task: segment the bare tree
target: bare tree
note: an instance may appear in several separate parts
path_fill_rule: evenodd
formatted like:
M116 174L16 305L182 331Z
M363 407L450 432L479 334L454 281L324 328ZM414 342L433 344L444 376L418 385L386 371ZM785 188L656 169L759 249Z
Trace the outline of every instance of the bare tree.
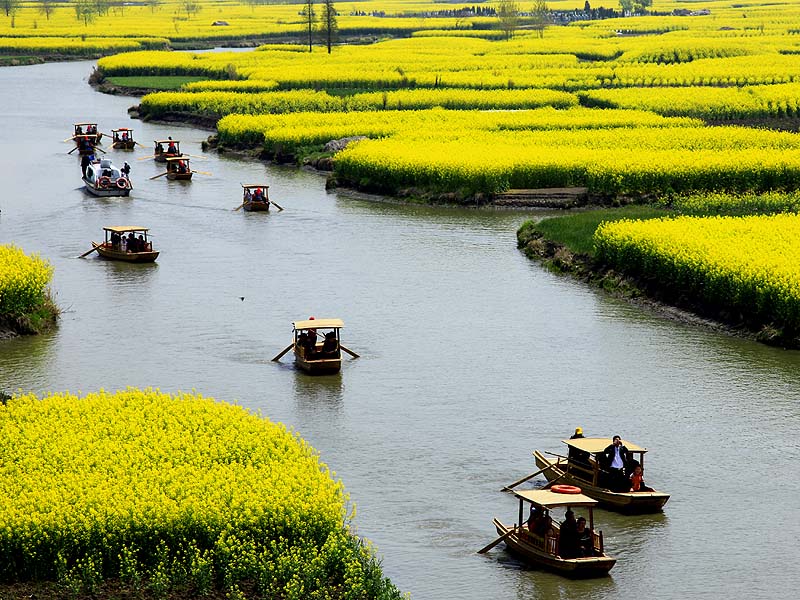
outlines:
M55 9L55 0L39 0L40 4L39 11L45 15L47 20L49 20L50 16Z
M338 32L337 13L332 0L323 0L322 11L320 17L320 32L327 48L329 54L331 53L332 45L336 40L338 36Z
M190 17L197 14L201 11L202 7L198 0L182 0L181 5L185 11L188 17Z
M91 0L75 0L74 7L77 19L83 21L85 26L86 26L94 20L97 15L95 3Z
M304 7L300 14L303 16L304 22L307 28L308 42L309 52L312 52L313 39L315 19L316 19L316 13L314 7L314 0L304 0Z
M551 24L551 16L549 6L545 0L536 0L532 9L531 16L532 28L536 31L539 38L543 38L545 29L547 25Z
M512 0L500 0L497 5L496 12L500 28L504 33L506 40L513 38L515 32L519 25L520 19L520 12L519 5Z
M21 0L0 0L0 5L5 13L5 15L13 18L20 8L21 6Z
M146 0L145 2L150 8L152 13L163 4L163 0Z

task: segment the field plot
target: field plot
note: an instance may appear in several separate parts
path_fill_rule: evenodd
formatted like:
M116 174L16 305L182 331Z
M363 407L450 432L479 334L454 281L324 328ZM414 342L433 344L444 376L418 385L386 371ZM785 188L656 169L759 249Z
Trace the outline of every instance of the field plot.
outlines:
M792 213L769 216L727 217L685 217L639 221L620 221L600 224L595 234L596 252L600 260L617 269L649 280L658 281L661 288L672 289L676 295L685 294L697 302L716 310L729 312L733 320L769 325L781 331L784 337L794 337L800 330L800 273L797 268L800 257L800 216Z
M101 392L81 397L62 393L40 399L31 395L16 397L0 406L0 425L4 463L0 479L2 583L56 581L74 592L97 593L108 579L120 582L125 590L145 589L158 598L173 590L206 596L214 590L256 590L260 596L290 598L399 597L381 573L369 549L349 532L344 492L312 449L282 426L253 415L238 407L190 394L170 395L151 390L130 389L112 394Z

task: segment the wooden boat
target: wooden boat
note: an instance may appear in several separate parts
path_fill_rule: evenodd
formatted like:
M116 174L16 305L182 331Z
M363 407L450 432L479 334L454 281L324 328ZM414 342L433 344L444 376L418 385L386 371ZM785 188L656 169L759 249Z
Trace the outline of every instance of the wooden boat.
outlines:
M269 186L258 184L242 184L243 190L243 202L242 209L249 212L254 211L264 211L268 212L270 208L270 202L268 194Z
M545 469L543 473L548 480L581 487L586 495L597 500L605 507L627 513L647 513L661 511L670 496L666 493L658 491L640 492L615 492L607 487L605 474L597 458L613 441L609 438L577 438L562 441L570 448L569 457L557 456L554 460L546 458L543 453L537 451L533 453L536 464L540 469ZM634 456L638 455L637 461L644 471L644 457L647 449L627 441L622 442Z
M341 319L317 319L311 318L307 320L293 322L294 338L293 348L295 359L295 364L301 369L311 374L328 374L340 372L341 366L340 330L344 325ZM335 345L330 342L334 349L327 352L323 350L324 342L318 340L319 338L335 340Z
M96 136L90 135L77 135L73 137L79 156L92 155L96 153Z
M93 195L101 197L124 196L129 196L133 188L130 179L123 174L109 159L102 159L102 160L94 162L87 166L85 176L82 177L86 188Z
M556 491L543 489L514 491L514 495L519 499L519 516L517 524L507 525L495 518L493 522L498 534L505 543L508 550L533 565L570 577L582 578L606 576L616 563L616 559L605 554L602 532L594 530L593 508L598 502L581 493L579 489L573 488L571 493L560 493ZM591 555L574 558L562 557L561 552L567 555L566 548L561 549L561 526L554 521L545 527L543 535L537 535L535 526L532 532L529 522L524 522L524 507L526 503L537 508L542 519L549 517L549 512L555 508L587 508L589 513L588 530L591 536Z
M173 140L170 138L166 140L154 140L154 153L153 157L156 162L165 162L169 158L181 156L180 143L178 140Z
M189 157L183 155L171 157L165 159L167 169L166 174L167 179L172 180L191 180L193 173L189 165Z
M73 138L80 136L89 136L94 138L94 144L100 144L103 134L97 130L97 124L92 122L87 122L85 123L75 123L73 126Z
M134 150L136 143L133 137L133 130L129 128L121 128L117 129L111 129L113 142L112 147L116 149Z
M153 251L152 242L148 240L148 228L133 226L110 226L103 228L105 235L105 242L98 244L92 240L92 246L102 258L130 262L154 262L159 255L158 251ZM140 234L143 239L142 243L137 240L143 247L136 246L131 250L125 234Z

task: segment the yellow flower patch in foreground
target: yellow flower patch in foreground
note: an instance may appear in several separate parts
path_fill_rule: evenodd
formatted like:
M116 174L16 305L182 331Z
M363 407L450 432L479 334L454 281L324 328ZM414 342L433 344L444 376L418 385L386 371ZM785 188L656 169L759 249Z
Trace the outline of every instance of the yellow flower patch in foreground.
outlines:
M129 389L115 394L101 392L79 397L66 393L39 399L32 395L15 397L0 409L0 548L0 576L4 581L35 580L75 581L89 589L106 578L148 582L153 589L188 589L203 593L215 587L229 589L245 582L267 597L312 597L323 588L345 585L344 573L349 572L351 588L365 585L365 574L377 568L367 548L347 531L343 489L309 446L282 426L246 412L243 408L188 394L168 395L157 391Z

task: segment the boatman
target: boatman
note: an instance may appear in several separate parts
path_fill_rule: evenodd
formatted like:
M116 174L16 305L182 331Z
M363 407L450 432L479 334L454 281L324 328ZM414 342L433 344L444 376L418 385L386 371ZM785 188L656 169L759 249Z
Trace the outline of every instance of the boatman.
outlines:
M129 179L129 175L131 170L131 168L128 162L126 161L121 169L121 173L123 174L126 179Z
M570 446L568 448L568 458L570 462L576 463L584 466L590 468L589 459L591 455L587 452L579 450ZM575 439L584 438L582 427L577 427L574 434L569 439Z

